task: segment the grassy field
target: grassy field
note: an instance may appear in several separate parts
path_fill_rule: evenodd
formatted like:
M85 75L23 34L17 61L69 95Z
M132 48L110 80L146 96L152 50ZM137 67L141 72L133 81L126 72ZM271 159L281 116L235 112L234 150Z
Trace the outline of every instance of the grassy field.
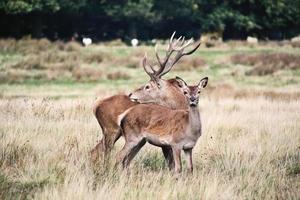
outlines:
M288 43L271 43L251 45L241 42L230 42L210 48L202 47L192 56L181 61L166 78L178 75L192 84L205 76L210 77L209 86L203 93L199 104L203 127L203 134L199 140L194 151L194 175L189 175L185 170L177 180L166 167L160 149L146 144L128 170L122 172L113 170L114 156L123 144L122 138L117 144L107 165L91 165L89 158L89 152L101 137L101 131L92 112L93 103L96 97L105 97L119 93L127 93L149 80L139 63L145 51L149 57L153 56L154 46L126 47L119 42L94 45L87 48L82 47L76 43L50 42L46 40L28 40L0 40L0 199L300 199L300 48L296 48Z

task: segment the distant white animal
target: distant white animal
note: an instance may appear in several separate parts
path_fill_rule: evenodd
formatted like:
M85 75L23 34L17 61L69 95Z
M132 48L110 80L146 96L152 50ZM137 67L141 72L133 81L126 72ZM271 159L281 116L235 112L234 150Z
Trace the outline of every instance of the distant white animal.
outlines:
M138 39L135 38L131 40L131 44L134 48L135 47L137 46L139 42Z
M156 39L152 39L151 42L151 43L156 44L157 42L157 40Z
M92 39L90 38L85 38L85 36L82 40L82 44L83 42L84 46L88 46L92 44Z
M258 39L257 38L248 36L247 38L247 42L251 44L257 44L258 43Z
M300 42L300 35L296 37L293 37L291 40L291 42Z

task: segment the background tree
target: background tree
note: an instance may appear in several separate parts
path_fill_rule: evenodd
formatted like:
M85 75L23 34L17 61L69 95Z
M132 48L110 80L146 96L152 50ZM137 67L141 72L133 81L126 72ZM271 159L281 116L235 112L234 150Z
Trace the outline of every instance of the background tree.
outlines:
M249 35L258 37L262 39L283 39L292 37L300 33L300 0L183 0L0 0L0 37L14 37L18 38L28 35L35 37L47 37L51 39L70 39L76 32L78 35L87 36L101 40L107 40L115 38L119 38L126 39L136 37L140 39L167 38L175 30L181 34L188 36L198 36L204 32L218 32L222 34L224 39L244 39Z
M141 31L138 30L145 30L151 24L157 22L160 18L159 14L153 10L153 6L154 0L133 0L123 1L108 1L105 5L105 13L116 21L120 21L126 24L122 32L122 36L124 33L131 38L137 38L135 37L143 38L146 36L143 34L137 34Z

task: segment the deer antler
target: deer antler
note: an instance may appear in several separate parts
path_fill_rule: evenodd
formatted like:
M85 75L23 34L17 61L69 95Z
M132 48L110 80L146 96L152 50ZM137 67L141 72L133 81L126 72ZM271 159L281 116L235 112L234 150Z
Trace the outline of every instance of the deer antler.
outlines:
M153 66L150 65L147 61L147 53L145 53L143 60L143 67L145 71L149 76L151 79L151 80L156 81L157 77L156 78L155 69L154 71ZM151 73L147 67L151 67L150 68L152 72Z
M191 45L193 40L191 39L187 41L185 41L185 37L180 36L180 37L174 40L174 37L176 32L174 32L171 37L168 44L165 57L162 61L160 57L159 57L157 49L158 45L156 43L155 50L155 54L159 65L159 69L158 70L154 70L152 66L148 64L148 65L152 71L153 72L149 72L146 67L147 63L147 58L146 54L143 60L143 65L146 72L151 78L153 80L158 79L160 78L171 70L175 63L177 63L180 58L186 55L190 55L191 54L197 50L201 43L199 42L194 48L187 52L184 52L185 48L186 48ZM170 59L172 54L175 52L177 52L177 53L174 58L175 59Z

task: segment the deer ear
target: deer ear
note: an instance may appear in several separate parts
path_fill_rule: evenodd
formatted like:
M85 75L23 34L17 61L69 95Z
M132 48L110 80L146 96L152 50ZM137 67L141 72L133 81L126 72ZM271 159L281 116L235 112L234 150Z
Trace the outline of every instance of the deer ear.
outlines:
M201 79L198 85L199 88L205 88L207 85L208 81L208 77L204 77L206 78Z
M177 78L175 78L177 82L179 87L187 86L186 82L181 78L177 76L175 77Z

